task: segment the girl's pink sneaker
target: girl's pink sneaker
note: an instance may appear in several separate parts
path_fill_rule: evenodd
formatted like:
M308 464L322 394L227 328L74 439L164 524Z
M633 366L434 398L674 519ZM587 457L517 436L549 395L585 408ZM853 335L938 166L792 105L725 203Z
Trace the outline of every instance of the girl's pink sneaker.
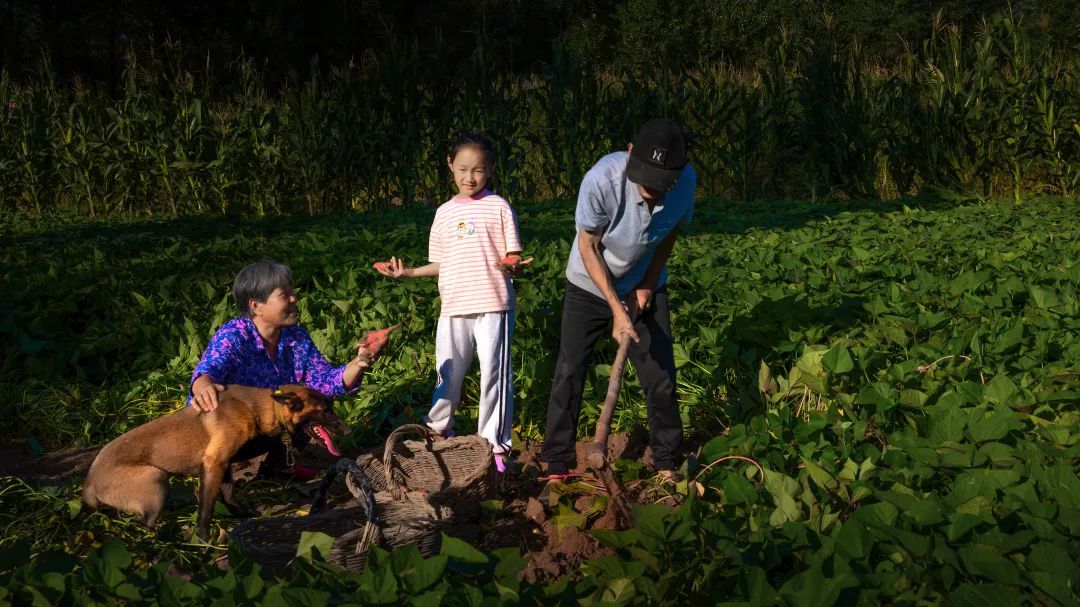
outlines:
M493 455L494 457L496 468L500 473L505 473L509 465L509 459L506 454L502 453L494 453Z

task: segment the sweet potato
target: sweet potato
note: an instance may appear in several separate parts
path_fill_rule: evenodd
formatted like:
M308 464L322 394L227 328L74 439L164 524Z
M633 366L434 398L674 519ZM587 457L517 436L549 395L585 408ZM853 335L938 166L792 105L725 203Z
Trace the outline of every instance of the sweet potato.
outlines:
M387 343L390 334L402 325L398 323L391 326L378 330L365 333L363 337L364 347L370 352L373 357L378 356Z

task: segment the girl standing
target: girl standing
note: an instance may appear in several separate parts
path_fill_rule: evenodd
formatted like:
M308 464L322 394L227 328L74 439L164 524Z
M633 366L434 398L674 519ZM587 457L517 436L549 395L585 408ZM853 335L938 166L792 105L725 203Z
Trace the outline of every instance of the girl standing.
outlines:
M428 264L410 269L398 256L374 265L379 272L390 277L437 277L442 306L436 332L436 361L437 381L432 399L432 407L423 420L434 431L444 436L453 436L453 412L459 403L463 378L471 364L474 348L480 360L481 382L478 424L479 433L491 444L499 472L505 471L507 455L510 449L513 412L513 382L510 347L514 324L515 296L510 275L532 262L532 258L522 260L520 239L516 217L508 202L486 188L494 169L493 143L482 135L466 132L458 135L451 144L447 162L459 193L438 208L429 235Z

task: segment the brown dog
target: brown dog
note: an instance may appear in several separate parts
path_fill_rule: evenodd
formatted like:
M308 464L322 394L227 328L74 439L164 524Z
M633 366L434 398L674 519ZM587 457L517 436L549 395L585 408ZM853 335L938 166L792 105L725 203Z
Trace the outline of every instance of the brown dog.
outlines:
M200 475L201 493L197 526L198 537L206 541L214 505L219 496L234 515L243 516L247 513L234 502L229 463L245 443L258 436L275 436L301 428L322 441L331 453L337 453L329 433L348 434L351 430L330 410L328 398L303 385L284 385L277 390L231 385L219 394L219 406L211 412L201 414L191 406L138 426L108 443L99 453L91 465L83 486L83 501L90 507L110 506L118 510L139 515L147 526L154 527L165 505L169 475Z

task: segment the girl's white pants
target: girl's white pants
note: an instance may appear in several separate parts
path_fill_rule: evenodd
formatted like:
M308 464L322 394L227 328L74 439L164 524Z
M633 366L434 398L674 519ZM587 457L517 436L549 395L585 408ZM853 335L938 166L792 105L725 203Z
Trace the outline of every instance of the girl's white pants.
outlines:
M478 355L480 364L480 385L478 431L492 446L495 453L508 453L511 446L511 430L513 418L513 382L510 345L514 327L514 311L506 311L457 316L441 316L438 321L435 352L437 380L432 399L432 407L423 420L433 430L441 432L451 429L454 424L453 413L460 401L463 378L471 365L474 347Z

